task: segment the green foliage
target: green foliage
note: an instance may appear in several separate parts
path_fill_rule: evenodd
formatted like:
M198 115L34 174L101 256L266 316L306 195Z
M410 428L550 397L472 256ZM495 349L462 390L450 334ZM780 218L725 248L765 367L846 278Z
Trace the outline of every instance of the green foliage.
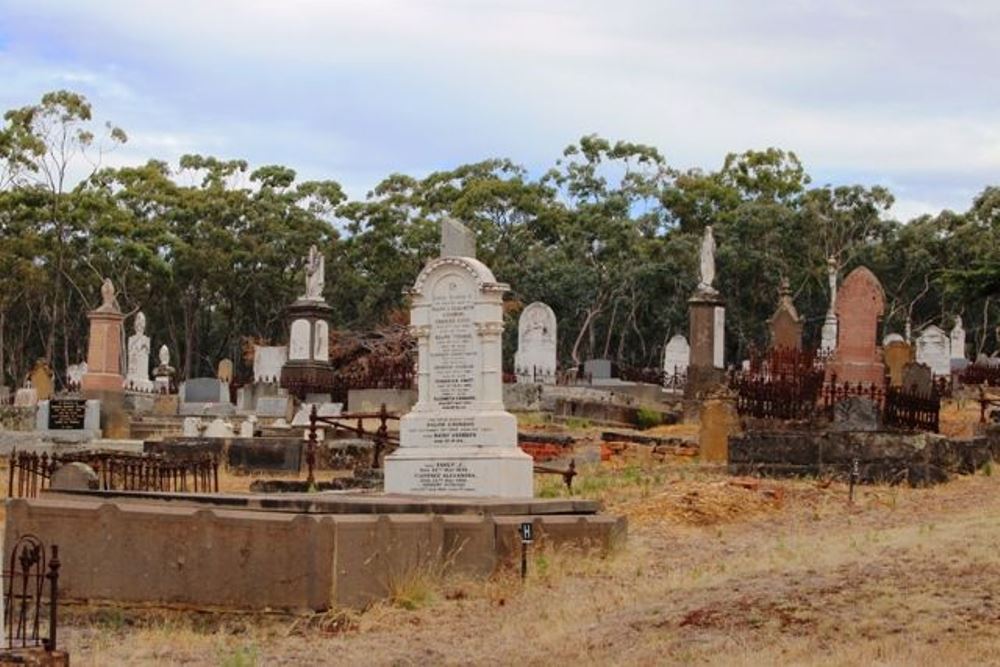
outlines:
M184 155L176 166L154 159L141 166L103 168L102 157L128 139L120 127L98 122L88 101L77 93L58 91L44 95L39 103L8 111L0 128L0 324L0 376L19 383L36 357L47 357L59 375L86 355L87 311L96 305L102 277L114 280L124 312L145 311L155 347L166 343L183 378L211 373L220 357L231 357L244 378L250 369L240 361L246 340L281 342L287 335L282 311L301 291L303 257L315 243L327 258L327 299L334 308L334 326L366 329L390 320L405 321L406 291L426 261L438 254L438 220L450 214L476 231L479 256L511 290L504 341L505 365L510 368L516 340L516 316L522 306L538 299L551 305L559 317L557 349L564 369L598 356L634 366L658 367L666 340L687 328L687 301L697 282L698 245L705 226L712 223L718 245L718 287L727 299L727 360L746 358L749 347L763 343L781 277L789 279L809 343L815 343L828 303L826 266L832 256L842 276L861 262L881 279L887 296L885 332L963 317L975 351L993 351L1000 314L1000 185L985 186L966 213L944 212L902 223L888 218L893 196L885 187L815 185L796 154L776 148L727 154L717 171L673 168L654 146L587 135L568 147L537 179L509 158L491 158L418 177L391 173L360 200L349 200L336 181L299 181L293 168L201 155ZM82 170L90 173L77 184L66 179Z
M637 409L636 419L637 417L637 426L642 430L648 429L660 425L662 422L661 412L649 408L641 407Z

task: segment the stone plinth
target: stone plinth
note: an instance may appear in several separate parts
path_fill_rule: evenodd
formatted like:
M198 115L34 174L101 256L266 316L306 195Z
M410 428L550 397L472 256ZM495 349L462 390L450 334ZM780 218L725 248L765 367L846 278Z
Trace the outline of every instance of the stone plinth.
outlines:
M88 313L90 324L90 334L88 346L87 369L81 380L81 387L85 395L91 396L97 392L123 392L124 378L121 372L122 344L122 322L125 316L116 309L106 310L99 309Z
M503 330L502 296L508 286L497 283L490 269L471 257L441 257L429 263L418 277L412 290L411 327L418 346L418 402L400 421L400 447L385 460L385 492L469 496L531 497L533 493L532 459L517 447L517 419L504 409L502 394L501 337Z
M724 301L716 290L699 289L689 300L690 358L685 394L691 396L698 395L707 389L724 381L724 334L725 312Z
M288 308L287 314L290 325L290 336L288 348L288 359L281 368L280 379L280 386L301 398L310 393L328 393L332 390L334 379L333 369L329 361L329 321L332 309L323 299L300 299Z
M878 322L884 311L884 294L880 282L867 267L858 267L847 276L837 293L836 304L836 313L838 321L838 338L836 351L833 362L828 365L828 371L839 382L861 383L881 385L884 381L885 367L878 355L876 347Z

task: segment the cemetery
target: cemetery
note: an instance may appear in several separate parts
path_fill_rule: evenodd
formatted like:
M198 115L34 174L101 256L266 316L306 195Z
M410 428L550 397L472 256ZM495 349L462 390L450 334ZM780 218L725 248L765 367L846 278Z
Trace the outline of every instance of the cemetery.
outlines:
M681 8L578 8L412 2L185 8L183 26L163 7L70 9L10 8L11 30L0 24L0 72L14 63L0 135L0 665L594 664L995 664L1000 653L1000 521L1000 198L991 119L961 110L987 86L950 43L927 68L909 46L912 17L879 24L881 7L862 12L879 33L823 4L800 25L763 7L698 8L699 33ZM991 44L992 22L972 27L964 9L926 28L937 36L961 23L972 45ZM965 96L921 120L905 116L958 81ZM874 58L895 76L892 86L856 69L848 82L833 75ZM165 35L191 49L187 66L156 60ZM596 134L643 127L665 148ZM760 148L718 153L723 141L764 142ZM832 53L812 30L845 34ZM731 49L726 39L748 27L755 38ZM103 116L106 110L138 128L130 134ZM54 83L82 88L39 93L35 87ZM148 50L149 64L119 54ZM966 74L934 82L937 69Z

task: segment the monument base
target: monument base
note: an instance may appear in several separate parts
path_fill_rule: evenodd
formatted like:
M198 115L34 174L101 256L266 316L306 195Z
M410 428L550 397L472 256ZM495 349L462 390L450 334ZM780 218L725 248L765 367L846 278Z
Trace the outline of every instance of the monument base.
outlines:
M514 447L403 447L385 458L385 493L395 494L439 495L473 497L527 498L533 497L533 462L531 456Z

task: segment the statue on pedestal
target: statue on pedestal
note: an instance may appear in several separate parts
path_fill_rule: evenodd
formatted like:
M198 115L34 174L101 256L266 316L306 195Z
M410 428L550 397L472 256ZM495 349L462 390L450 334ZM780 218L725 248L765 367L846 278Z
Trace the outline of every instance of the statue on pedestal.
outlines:
M306 264L306 291L303 298L309 300L323 300L322 293L324 285L325 273L325 257L320 253L314 244L310 249Z

